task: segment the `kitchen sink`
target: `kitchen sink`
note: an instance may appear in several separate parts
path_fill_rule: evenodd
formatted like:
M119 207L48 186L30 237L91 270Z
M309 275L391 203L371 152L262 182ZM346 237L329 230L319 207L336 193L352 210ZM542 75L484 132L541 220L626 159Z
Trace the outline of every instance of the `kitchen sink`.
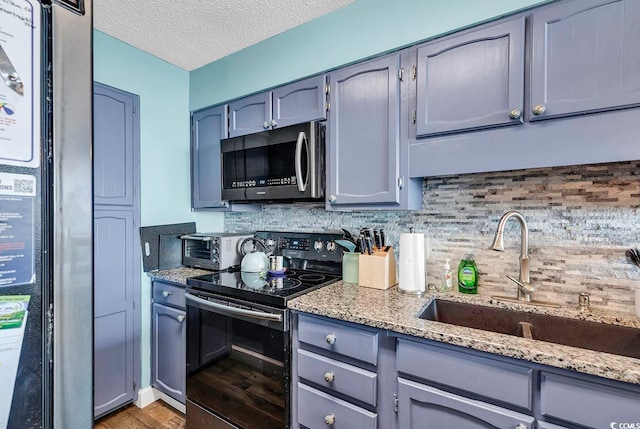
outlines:
M515 336L525 337L548 342L619 355L640 359L640 329L546 315L471 304L438 299L434 299L418 317L422 319L434 321Z

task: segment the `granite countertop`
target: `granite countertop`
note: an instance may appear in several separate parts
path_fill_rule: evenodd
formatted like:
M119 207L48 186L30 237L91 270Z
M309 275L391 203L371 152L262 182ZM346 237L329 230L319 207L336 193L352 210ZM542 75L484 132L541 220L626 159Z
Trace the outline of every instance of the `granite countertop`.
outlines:
M201 269L186 267L179 267L177 268L147 272L148 276L154 279L163 280L187 286L186 285L186 280L188 277L192 277L211 273L213 271Z
M289 301L288 307L296 310L442 342L555 367L567 369L630 383L640 384L640 359L632 358L491 332L421 319L417 316L433 297L461 302L512 309L520 311L541 313L563 317L640 328L640 319L632 315L623 315L594 310L588 313L582 313L572 308L549 308L499 301L486 296L461 294L457 292L435 293L422 297L413 296L399 293L396 287L386 290L372 289L340 281L308 293Z

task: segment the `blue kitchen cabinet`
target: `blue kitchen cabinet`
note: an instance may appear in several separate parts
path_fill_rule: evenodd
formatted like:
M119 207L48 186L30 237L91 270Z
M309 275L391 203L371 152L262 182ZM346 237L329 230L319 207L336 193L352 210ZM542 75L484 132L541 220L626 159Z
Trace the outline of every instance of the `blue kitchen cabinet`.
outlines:
M136 146L139 142L139 132L136 114L138 103L137 96L95 82L94 87L94 110L97 114L93 123L94 129L93 162L94 194L94 204L114 206L135 206L139 157Z
M640 5L638 0L574 0L555 4L532 12L531 96L529 114L531 120L543 119L623 108L640 104Z
M482 122L467 121L472 125L457 132L440 130L427 136L425 128L433 118L429 96L417 90L418 84L413 84L411 105L420 112L410 126L408 155L409 177L430 177L447 175L626 161L640 159L640 146L636 143L640 129L640 51L640 2L632 0L570 0L554 2L501 21L445 37L441 42L429 42L423 46L471 36L477 32L485 32L513 24L524 17L529 24L526 34L525 82L524 107L522 117L513 121L519 124L523 117L525 122L518 126L477 125ZM427 81L424 64L418 64L418 77ZM502 101L507 100L507 80L503 80ZM469 103L477 103L473 93L469 93ZM456 110L452 109L449 116L454 117ZM460 70L465 70L465 63L460 65ZM480 44L489 44L489 38ZM451 121L452 126L459 123Z
M326 76L323 74L275 88L272 92L273 108L273 120L272 127L281 127L298 124L306 122L322 120L326 119Z
M547 418L554 418L568 423L575 424L591 428L602 428L613 427L611 422L621 422L640 423L640 393L636 390L627 389L618 382L616 386L592 382L562 374L558 374L542 371L540 377L540 413Z
M203 209L222 211L254 211L259 210L260 206L240 204L235 205L222 199L221 164L221 153L220 148L221 140L228 137L228 126L227 105L219 105L192 114L191 166L192 209L196 210Z
M329 115L327 129L327 196L326 209L331 210L376 209L403 209L420 207L418 187L406 178L407 163L403 162L407 157L405 140L401 138L402 125L400 121L401 99L406 87L401 52L337 70L329 75Z
M192 199L192 205L193 209L210 208L220 208L227 209L229 205L228 201L223 201L221 195L222 186L221 181L221 162L220 141L227 137L227 105L222 105L193 113L192 118L191 167Z
M534 417L460 396L402 378L398 378L398 415L399 429L430 429L451 428L480 429L495 428L508 429L532 429L534 425Z
M317 120L322 120L326 118L325 98L325 75L320 75L282 86L273 90L246 97L229 103L229 137L235 137L260 132L265 130Z
M186 316L184 300L184 288L155 280L153 284L152 333L152 386L156 389L184 404L186 399Z
M492 127L523 124L525 47L525 18L521 16L516 18L476 30L427 43L417 48L417 86L416 135L420 137Z
M229 137L235 137L260 132L271 128L272 112L272 93L269 91L240 99L229 103Z

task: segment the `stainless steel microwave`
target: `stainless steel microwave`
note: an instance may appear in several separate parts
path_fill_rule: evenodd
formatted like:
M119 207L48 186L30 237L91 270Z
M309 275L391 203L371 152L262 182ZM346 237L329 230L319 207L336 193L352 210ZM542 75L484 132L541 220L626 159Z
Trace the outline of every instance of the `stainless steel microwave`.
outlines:
M321 200L324 196L324 158L325 124L317 122L311 122L239 137L221 140L222 199L231 201L268 202L301 201Z

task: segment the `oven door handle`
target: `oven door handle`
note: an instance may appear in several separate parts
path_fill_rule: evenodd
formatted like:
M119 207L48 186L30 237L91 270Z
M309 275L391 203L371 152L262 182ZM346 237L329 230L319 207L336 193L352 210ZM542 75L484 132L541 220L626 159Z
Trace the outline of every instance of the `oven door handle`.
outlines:
M186 292L185 295L186 300L199 304L216 312L231 315L237 315L257 319L273 321L282 322L283 318L282 314L275 314L257 311L231 307L206 300Z
M295 170L297 182L298 190L301 192L305 192L308 182L309 167L307 164L307 177L305 177L303 183L302 170L302 146L304 142L306 148L307 156L307 162L309 162L309 152L308 148L307 139L305 133L301 131L298 135L296 146L295 159Z

